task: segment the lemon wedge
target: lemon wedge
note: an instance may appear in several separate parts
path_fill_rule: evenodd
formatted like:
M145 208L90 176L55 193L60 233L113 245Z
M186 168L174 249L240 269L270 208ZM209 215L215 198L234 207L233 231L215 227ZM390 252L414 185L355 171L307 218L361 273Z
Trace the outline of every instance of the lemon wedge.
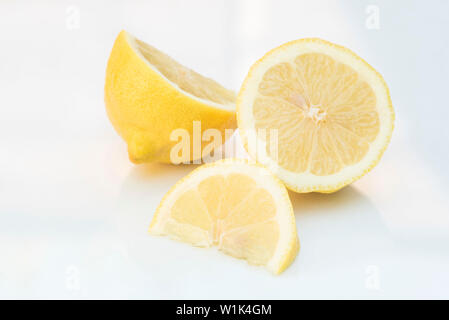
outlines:
M262 265L275 274L279 274L289 266L296 256L299 249L299 244L292 206L284 185L263 166L240 159L226 159L204 165L196 169L177 183L165 196L157 209L150 226L150 233L156 235L166 235L173 239L201 247L210 247L215 246L224 253L242 259L253 265Z

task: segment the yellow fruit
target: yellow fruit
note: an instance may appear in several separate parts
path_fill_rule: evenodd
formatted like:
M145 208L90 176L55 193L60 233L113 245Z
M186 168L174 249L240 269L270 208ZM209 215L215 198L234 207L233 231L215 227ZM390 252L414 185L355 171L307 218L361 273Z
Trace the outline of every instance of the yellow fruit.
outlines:
M224 88L214 81L199 74L181 65L157 49L135 38L123 30L117 37L110 55L106 72L105 95L105 102L108 116L115 129L128 145L128 151L130 160L136 163L156 161L170 163L170 150L179 140L171 141L170 136L175 129L185 129L193 138L193 121L201 121L200 141L203 131L213 128L219 130L224 138L224 128L235 128L235 93ZM190 155L186 152L182 161L196 160L202 155L191 151ZM202 147L210 143L202 141Z
M217 246L219 250L234 257L245 259L251 264L263 265L276 275L288 267L297 255L299 247L294 214L287 192L282 183L265 168L257 164L250 164L247 160L227 159L201 166L179 181L165 196L157 209L150 226L150 233L157 235L167 235L174 239L202 247Z
M237 99L237 115L238 125L244 146L250 155L266 166L273 172L291 189L298 192L333 192L351 183L366 173L377 164L388 144L393 130L394 114L388 88L381 75L367 63L351 51L345 48L320 39L303 39L287 43L269 52L252 66L242 86Z

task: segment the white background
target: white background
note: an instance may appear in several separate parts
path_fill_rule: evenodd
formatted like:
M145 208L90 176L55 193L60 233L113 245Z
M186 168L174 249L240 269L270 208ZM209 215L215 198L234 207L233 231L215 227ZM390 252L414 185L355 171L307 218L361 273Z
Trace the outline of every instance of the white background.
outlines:
M180 1L55 1L1 1L0 10L0 298L287 298L449 298L449 125L448 87L449 83L449 0L420 1L360 1L202 0ZM146 231L155 209L164 193L180 178L194 168L154 164L135 166L128 161L125 144L114 131L106 116L103 99L105 67L114 40L121 29L125 29L195 70L237 91L250 65L268 50L285 42L302 37L319 37L347 46L365 59L383 74L390 88L397 119L392 141L380 164L364 178L335 194L291 194L302 246L299 256L287 271L278 277L212 250L195 248L163 238L148 236ZM379 29L374 29L369 16L379 9Z

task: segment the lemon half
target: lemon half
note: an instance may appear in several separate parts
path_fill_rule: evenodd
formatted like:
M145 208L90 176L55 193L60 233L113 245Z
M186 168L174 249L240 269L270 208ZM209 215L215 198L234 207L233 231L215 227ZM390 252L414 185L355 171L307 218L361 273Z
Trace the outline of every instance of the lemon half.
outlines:
M205 77L183 66L159 50L135 38L125 31L121 31L117 38L110 55L107 67L105 89L105 101L107 113L115 129L128 145L128 151L130 160L136 163L156 161L171 163L170 153L172 149L179 141L170 137L174 130L179 129L185 130L193 140L194 121L200 121L200 135L201 151L209 144L207 140L202 140L202 134L208 129L217 129L221 134L223 144L225 135L224 130L228 128L232 129L236 127L235 111L235 92L226 89L213 80ZM181 155L179 161L186 162L200 158L204 155L192 151L194 142L190 140L191 150Z
M388 144L393 130L394 114L388 88L381 75L353 52L341 46L319 39L303 39L287 43L269 52L252 66L242 86L237 99L237 115L238 125L244 146L250 155L269 168L291 189L298 192L333 192L351 183L366 173L377 164Z

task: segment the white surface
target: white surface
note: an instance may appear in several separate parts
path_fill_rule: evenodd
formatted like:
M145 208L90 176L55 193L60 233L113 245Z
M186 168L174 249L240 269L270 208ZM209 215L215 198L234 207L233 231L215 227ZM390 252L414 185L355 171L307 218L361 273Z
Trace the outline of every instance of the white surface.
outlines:
M447 86L449 82L448 2L443 0L421 1L267 1L197 1L55 1L44 2L4 1L0 3L1 36L0 65L0 298L383 298L449 298L449 139ZM135 166L128 161L124 142L113 131L104 111L103 90L106 62L115 37L122 28L168 53L181 62L237 91L249 66L269 49L295 38L316 36L347 46L363 57L383 74L390 87L397 118L392 141L379 166L361 180L335 194L291 194L302 246L299 256L290 268L278 277L214 251L194 248L162 238L151 237L145 233L154 210L165 192L195 166L172 166L155 164ZM366 28L367 5L375 5L379 9L380 29Z

